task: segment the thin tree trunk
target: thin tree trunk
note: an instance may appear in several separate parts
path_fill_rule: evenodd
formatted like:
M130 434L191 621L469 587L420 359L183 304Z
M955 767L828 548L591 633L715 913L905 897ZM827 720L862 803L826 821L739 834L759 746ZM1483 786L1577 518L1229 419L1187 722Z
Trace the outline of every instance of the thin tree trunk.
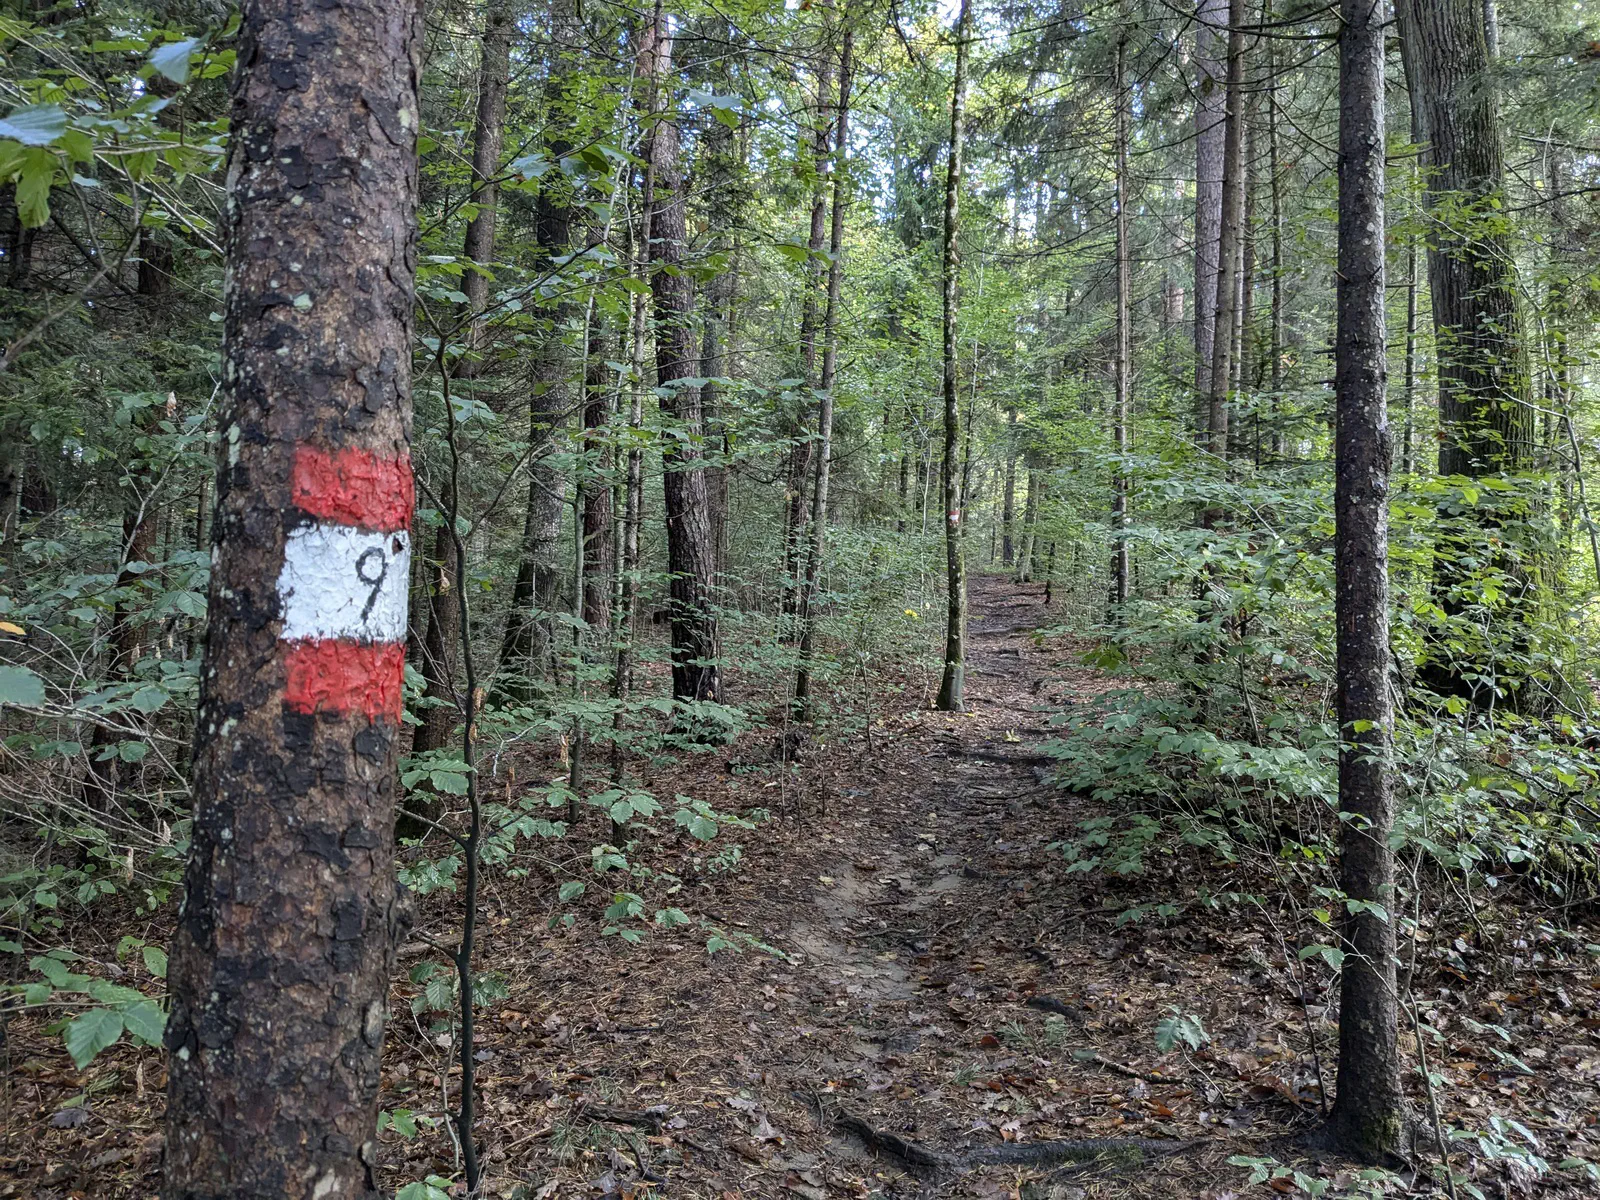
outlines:
M230 140L222 426L240 434L223 440L194 763L192 843L171 956L165 1195L377 1200L375 1145L381 1051L401 908L393 861L412 487L409 449L421 21L418 5L254 0L243 7ZM303 148L313 146L320 164L307 186ZM306 307L278 303L286 288L310 297Z
M1043 473L1034 466L1031 454L1027 459L1027 494L1024 504L1023 530L1014 579L1019 584L1031 582L1033 578L1033 562L1037 540L1037 525L1043 488Z
M966 579L956 457L961 440L957 368L958 349L959 261L958 227L964 129L964 96L969 48L971 0L962 0L955 32L956 54L952 87L950 136L945 193L943 284L943 356L944 452L941 466L947 565L947 620L943 674L936 707L943 711L964 711L964 673L966 618Z
M804 385L790 450L786 494L782 613L786 618L797 611L802 584L801 575L806 536L807 493L815 447L812 435L813 396L817 390L817 339L823 251L827 243L827 191L834 64L830 34L819 49L816 101L811 152L814 181L806 260L803 275L802 315L799 336L802 355Z
M834 145L831 219L819 421L816 473L810 517L810 537L800 611L801 633L794 689L796 719L810 720L810 685L816 638L816 605L826 542L834 412L834 390L837 377L838 329L844 259L843 238L848 196L847 163L852 71L853 32L848 25L844 28L839 62L838 111Z
M479 90L474 126L471 203L477 207L464 235L463 256L473 263L486 265L493 261L498 207L498 172L503 143L510 43L515 27L510 7L502 2L489 9L480 45ZM460 646L459 604L453 590L462 565L456 561L454 532L441 526L435 536L432 554L432 585L428 590L428 623L422 640L421 669L428 706L420 713L422 724L413 731L413 754L442 749L448 745L459 714L456 664ZM489 304L488 274L468 268L463 277L466 354L456 366L456 375L464 380L478 376L486 348L480 315ZM425 811L413 812L420 800L409 796L400 831L403 836L415 836L423 832L413 817L432 818L437 806L422 804Z
M1381 0L1342 0L1336 367L1336 599L1338 703L1342 748L1340 756L1340 882L1348 902L1340 924L1346 949L1341 977L1338 1088L1330 1129L1339 1146L1368 1161L1384 1162L1403 1151L1406 1131L1397 1036L1396 924L1399 919L1390 836L1394 815L1390 762L1393 712L1390 698L1387 553L1390 452L1386 388L1384 150L1384 6Z
M1197 410L1196 429L1202 433L1209 427L1210 411L1207 401L1210 396L1215 339L1226 144L1225 71L1219 55L1230 0L1199 0L1194 60L1196 96L1195 131L1196 157L1194 331Z
M1215 327L1208 396L1209 449L1215 458L1225 461L1228 451L1229 394L1233 375L1234 327L1237 313L1244 192L1244 44L1245 0L1232 0L1229 12L1228 63L1220 235L1218 245L1219 268L1215 292Z
M1132 363L1131 342L1131 284L1129 208L1129 111L1131 96L1126 77L1128 12L1125 0L1119 10L1120 21L1115 59L1116 259L1116 331L1114 407L1114 440L1118 461L1113 473L1111 604L1119 611L1129 598L1129 547L1127 539L1129 516L1129 484L1126 461L1129 450L1129 417Z
M1016 494L1017 434L1018 412L1013 404L1008 408L1006 456L1003 489L1001 563L1008 568L1013 567L1015 562L1015 536L1014 521Z

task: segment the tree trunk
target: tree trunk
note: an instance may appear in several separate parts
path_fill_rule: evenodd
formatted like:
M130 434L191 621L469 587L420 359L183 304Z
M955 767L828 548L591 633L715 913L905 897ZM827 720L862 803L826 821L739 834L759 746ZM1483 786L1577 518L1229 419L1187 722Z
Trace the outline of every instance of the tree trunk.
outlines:
M1447 219L1435 223L1428 254L1439 399L1439 474L1471 478L1522 471L1533 463L1536 440L1534 410L1528 403L1525 349L1517 302L1513 246L1501 220L1502 153L1495 92L1484 83L1490 65L1481 0L1409 0L1398 7L1411 98L1428 141L1429 184L1426 199L1431 212L1448 205ZM1516 698L1492 682L1505 657L1491 645L1474 643L1455 653L1443 652L1423 663L1421 675L1435 691L1469 697L1482 706ZM1453 616L1478 602L1482 589L1474 580L1483 568L1471 546L1459 545L1450 519L1443 521L1435 552L1434 589L1442 610ZM1515 627L1537 603L1536 583L1508 550L1493 566L1527 581L1502 610ZM1491 511L1479 518L1485 526L1499 523Z
M837 380L838 328L844 260L843 237L848 196L847 163L853 40L853 31L847 26L843 33L839 63L838 108L832 167L832 200L821 387L815 476L810 517L810 536L800 608L801 631L794 689L796 719L809 721L811 670L815 655L816 627L815 610L826 543L834 410L834 388Z
M956 55L952 87L949 150L945 188L945 212L943 242L943 346L944 450L941 468L947 566L947 620L943 674L936 706L941 711L964 711L964 670L966 619L966 579L956 459L961 437L957 371L959 290L959 202L962 168L965 78L968 59L971 0L962 0L955 32Z
M509 46L515 26L508 5L500 3L489 10L480 44L479 88L474 130L471 203L478 209L468 222L463 243L463 257L487 270L494 254L498 198L497 178L503 142L504 116L509 74ZM460 576L452 531L441 525L434 538L428 592L428 623L421 642L421 669L428 706L419 713L422 723L413 733L412 754L442 749L449 744L458 716L457 664L461 635L455 580ZM488 275L470 268L463 273L462 290L468 299L461 316L467 353L456 365L456 375L465 380L480 374L481 356L485 351L480 315L488 304ZM416 793L409 797L400 822L401 836L419 836L424 828L412 818L437 816L438 805L424 802Z
M800 332L804 385L799 410L790 436L796 439L790 448L784 532L784 564L782 612L786 617L796 612L801 588L800 572L806 537L807 490L815 447L811 437L813 398L817 389L817 336L822 257L827 237L827 186L833 78L831 37L825 38L819 52L811 166L815 174L804 277Z
M1361 910L1343 912L1341 923L1346 955L1342 969L1338 1084L1330 1131L1341 1147L1367 1161L1384 1162L1402 1152L1406 1130L1397 1042L1396 922L1399 918L1389 837L1394 816L1390 763L1393 712L1390 698L1387 554L1390 450L1386 392L1385 239L1384 6L1380 0L1342 0L1336 363L1336 599L1338 704L1342 747L1339 766L1341 888Z
M1017 408L1013 405L1008 410L1006 456L1003 489L1001 562L1007 569L1015 565L1015 534L1016 468L1018 451L1017 438Z
M1208 402L1209 449L1214 458L1225 461L1228 453L1229 399L1234 364L1234 328L1238 310L1244 191L1244 46L1245 0L1232 0L1229 11L1228 60L1220 232L1218 243L1218 270L1215 293L1213 352L1209 379ZM1213 523L1218 514L1213 510Z
M550 450L573 408L572 357L565 335L575 313L571 302L561 299L548 312L551 327L541 338L533 354L528 403L529 439L534 445L529 457L529 482L520 560L501 651L501 690L511 700L526 703L536 695L538 682L554 675L554 613L560 605L561 568L557 560L565 502L566 474L551 463ZM534 205L534 221L541 271L555 273L555 261L570 252L572 237L572 196L570 183L553 175L549 184L540 190ZM572 0L550 0L551 47L544 87L547 110L556 111L568 78L559 58L565 48L577 42L577 20ZM546 154L556 162L572 148L559 131L547 140Z
M660 406L665 417L679 425L686 437L666 439L663 451L663 481L670 592L673 698L680 701L713 700L719 698L718 627L713 604L714 544L704 458L697 444L704 431L698 388L681 382L695 377L699 365L693 329L693 282L682 268L687 240L685 199L677 121L662 118L651 133L648 158L654 175L649 252ZM663 18L647 33L641 53L645 73L663 85L670 77L672 40Z
M170 961L169 1071L164 1193L169 1196L376 1198L376 1123L380 1057L401 907L392 864L413 478L409 458L421 16L416 4L253 0L243 10L231 119L227 247L230 284L224 303L224 409L209 610L195 745L193 837ZM279 302L287 291L310 299L305 307Z
M1226 133L1224 67L1219 57L1230 0L1199 0L1194 61L1197 93L1195 121L1196 160L1194 330L1197 409L1196 429L1204 433L1211 413L1205 400L1210 396L1216 324Z
M1031 455L1027 458L1027 494L1024 505L1023 530L1014 579L1019 584L1031 582L1033 578L1033 563L1037 542L1037 525L1043 485L1042 472L1036 468Z
M1129 451L1129 417L1132 363L1131 342L1131 275L1129 237L1129 111L1131 95L1126 78L1128 15L1126 0L1122 2L1119 13L1120 22L1115 59L1116 259L1116 330L1114 408L1114 440L1118 461L1113 472L1111 603L1119 611L1129 598L1129 547L1127 542L1129 487L1126 459Z

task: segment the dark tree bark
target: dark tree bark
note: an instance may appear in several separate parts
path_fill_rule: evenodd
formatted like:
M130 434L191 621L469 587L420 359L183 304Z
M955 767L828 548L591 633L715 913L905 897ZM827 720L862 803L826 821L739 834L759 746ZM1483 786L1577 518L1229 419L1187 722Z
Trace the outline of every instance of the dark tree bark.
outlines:
M685 439L669 438L663 451L663 481L670 589L673 696L680 701L711 700L719 697L718 628L713 602L715 556L704 457L696 443L704 432L699 389L681 382L695 377L699 365L693 326L694 295L691 276L682 269L687 244L686 209L677 123L663 118L651 133L648 157L653 175L649 251L655 330L658 387L662 389L661 410L689 436ZM670 80L672 41L662 18L647 34L641 56L647 56L646 72L665 90Z
M1018 412L1016 406L1008 408L1006 457L1004 474L1001 522L1002 535L1001 562L1007 569L1015 565L1015 527L1016 469L1018 452L1017 435Z
M947 564L947 618L943 675L935 707L943 711L964 711L964 669L966 621L966 580L957 460L961 425L958 394L959 212L964 131L964 103L972 0L963 0L955 29L956 55L952 85L949 149L945 187L943 286L943 344L942 349L944 420L941 472Z
M1130 563L1127 536L1129 517L1129 484L1125 460L1129 450L1129 417L1132 363L1131 334L1131 284L1129 207L1129 110L1131 97L1126 78L1128 14L1125 0L1119 10L1120 24L1115 57L1116 263L1116 342L1114 372L1114 442L1119 461L1113 472L1111 603L1118 610L1129 600Z
M227 246L230 283L224 303L224 399L209 614L196 733L192 845L170 961L169 1078L164 1194L170 1197L376 1197L376 1121L380 1058L400 905L393 865L411 474L409 462L420 14L416 4L351 0L253 0L243 8L231 117ZM339 607L317 609L311 598L342 587L350 593Z
M1038 543L1037 526L1043 489L1043 474L1036 464L1035 456L1029 453L1025 459L1027 467L1027 494L1024 502L1023 527L1014 578L1017 583L1027 583L1033 581L1033 566Z
M1234 369L1235 325L1238 315L1245 183L1244 140L1245 118L1244 44L1245 0L1231 0L1229 15L1228 57L1220 230L1214 312L1214 333L1208 391L1208 425L1210 453L1217 459L1226 459L1228 453L1229 403Z
M1216 324L1217 278L1220 266L1219 246L1222 218L1225 139L1225 69L1220 56L1230 0L1199 0L1194 60L1196 96L1195 134L1196 156L1194 331L1197 409L1197 429L1203 432L1210 418L1205 401L1209 396Z
M1390 763L1393 711L1390 697L1387 553L1390 446L1386 396L1385 241L1384 5L1381 0L1342 0L1336 364L1336 595L1338 704L1342 746L1339 765L1341 888L1360 911L1345 911L1341 923L1346 955L1342 970L1338 1085L1330 1132L1343 1148L1369 1161L1384 1161L1401 1151L1406 1130L1397 1042L1396 903L1393 854L1388 841L1394 816Z
M1523 471L1535 462L1537 434L1533 408L1529 405L1526 350L1517 302L1513 246L1496 207L1503 192L1502 144L1480 0L1408 0L1398 6L1410 98L1421 119L1419 132L1427 138L1428 208L1445 219L1434 223L1428 254L1439 399L1439 474L1471 478ZM1465 696L1484 706L1496 701L1497 656L1492 646L1472 644L1459 654L1430 656L1420 674L1436 692ZM1433 589L1445 613L1455 615L1477 599L1475 554L1460 544L1446 520L1436 547ZM1538 588L1530 575L1504 613L1517 626L1537 601ZM1508 550L1498 566L1513 576L1527 575Z
M565 335L575 313L571 302L562 298L548 310L549 328L543 333L532 359L528 396L529 438L532 444L521 556L501 651L501 690L512 700L525 703L534 697L537 682L553 673L554 613L559 606L561 572L557 557L565 499L566 475L550 461L549 450L574 407L571 382L572 354ZM555 260L571 250L573 217L571 182L553 172L534 203L534 221L541 271L556 271ZM579 25L573 0L550 0L550 51L543 88L549 129L564 130L563 93L568 81L562 52L577 42ZM563 131L549 137L544 148L550 161L558 161L572 149Z

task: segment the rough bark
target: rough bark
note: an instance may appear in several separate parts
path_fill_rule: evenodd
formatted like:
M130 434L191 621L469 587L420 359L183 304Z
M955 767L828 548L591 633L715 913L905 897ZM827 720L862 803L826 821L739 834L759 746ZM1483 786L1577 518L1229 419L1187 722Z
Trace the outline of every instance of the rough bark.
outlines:
M1513 247L1498 210L1503 192L1503 160L1496 98L1487 78L1490 67L1481 0L1438 0L1399 5L1408 84L1428 143L1426 164L1430 169L1426 203L1433 220L1428 255L1439 400L1439 474L1471 478L1523 471L1534 463L1537 434L1533 408L1529 404L1526 352L1517 300ZM1420 675L1436 691L1470 697L1478 704L1515 703L1516 697L1497 676L1505 659L1473 632L1461 630L1466 647L1431 655ZM1434 590L1443 611L1454 616L1476 602L1481 591L1474 578L1482 568L1471 545L1461 546L1453 518L1443 521L1435 555ZM1537 601L1538 587L1530 576L1500 615L1511 637L1523 640L1516 627ZM1508 550L1494 566L1515 577L1526 574ZM1483 524L1496 523L1494 512L1485 512Z
M1116 341L1114 371L1114 440L1118 461L1113 472L1111 603L1119 610L1129 597L1129 546L1127 541L1129 484L1125 460L1129 450L1129 416L1132 362L1131 341L1131 285L1129 209L1129 111L1131 95L1126 78L1128 15L1125 0L1119 10L1120 24L1115 57L1116 261Z
M1222 217L1225 138L1225 69L1220 55L1228 16L1229 0L1199 0L1194 60L1196 97L1195 130L1196 164L1194 313L1195 389L1198 400L1197 428L1203 432L1209 420L1209 408L1204 401L1209 396L1216 324L1217 278L1220 266L1219 245Z
M392 866L402 644L373 646L379 665L352 678L355 708L293 704L280 578L290 534L306 523L292 484L299 453L347 454L385 466L402 494L409 475L420 14L416 4L353 0L252 0L243 7L231 116L227 218L229 282L224 303L224 398L209 613L194 756L194 819L184 898L170 956L169 1080L164 1193L169 1197L377 1197L375 1129L381 1048L400 904Z
M1339 231L1336 352L1336 618L1338 706L1342 744L1339 767L1341 888L1361 910L1344 912L1338 1084L1330 1131L1345 1149L1368 1160L1382 1162L1401 1151L1405 1127L1397 1038L1398 1020L1393 853L1388 841L1394 815L1390 762L1393 713L1390 697L1387 552L1390 451L1386 388L1384 152L1384 6L1381 0L1343 0L1340 70Z
M966 581L957 466L961 427L958 392L959 214L964 128L966 70L968 61L971 0L962 0L955 32L956 55L952 85L949 148L945 186L945 213L943 239L943 340L942 350L944 421L941 470L947 566L947 616L943 674L935 707L943 711L964 711L964 669L966 621Z
M681 382L695 377L699 365L693 326L693 279L682 269L687 245L686 209L677 122L662 119L653 127L648 156L654 181L650 218L649 255L660 405L664 416L678 424L687 437L667 439L663 452L663 492L668 551L673 697L683 702L719 698L718 625L713 603L715 548L704 459L697 444L704 431L699 389ZM655 24L642 49L643 70L664 87L670 76L672 39L663 22Z
M1001 561L1004 566L1009 568L1015 565L1015 532L1016 470L1018 453L1017 434L1018 411L1014 405L1007 410L1007 441L1003 488Z
M1235 325L1238 316L1244 201L1244 102L1244 31L1246 0L1231 0L1229 12L1228 58L1222 178L1221 218L1218 245L1218 270L1215 289L1214 330L1208 389L1208 429L1210 454L1221 460L1228 454L1229 401L1234 369Z

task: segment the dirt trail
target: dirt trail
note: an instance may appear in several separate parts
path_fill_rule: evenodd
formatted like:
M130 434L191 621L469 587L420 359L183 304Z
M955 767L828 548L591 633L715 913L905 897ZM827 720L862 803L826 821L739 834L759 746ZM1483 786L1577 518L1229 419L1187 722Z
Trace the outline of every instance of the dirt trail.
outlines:
M1139 933L1104 939L1086 926L1107 923L1097 894L1062 884L1061 857L1045 849L1085 814L1045 782L1047 716L1110 685L1032 631L1054 621L1038 589L983 575L974 580L967 714L912 711L884 723L869 751L859 747L809 768L827 812L798 814L750 837L741 873L703 881L683 905L783 951L787 961L752 952L709 959L694 938L608 954L591 940L546 939L527 959L532 988L515 987L498 1022L485 1021L488 1159L502 1191L522 1180L538 1195L641 1196L648 1187L685 1197L1000 1196L1197 1195L1160 1159L1134 1169L1124 1160L1081 1178L1081 1166L991 1166L926 1183L839 1126L839 1113L940 1152L1102 1136L1189 1137L1195 1128L1177 1117L1195 1095L1175 1055L1158 1062L1151 1033L1163 1000L1183 997L1164 953L1128 959ZM1074 1050L1150 1075L1151 1083L1074 1058ZM485 958L516 961L517 950L500 944Z

